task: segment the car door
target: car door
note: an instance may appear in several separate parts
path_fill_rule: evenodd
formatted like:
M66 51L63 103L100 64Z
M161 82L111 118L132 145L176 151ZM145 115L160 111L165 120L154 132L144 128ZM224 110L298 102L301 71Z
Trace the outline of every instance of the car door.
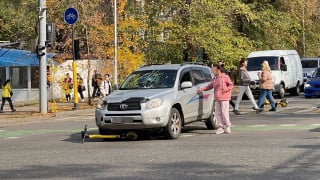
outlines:
M212 113L213 101L213 93L211 89L210 91L206 91L202 93L198 94L195 95L198 102L198 104L197 108L193 109L197 112L194 112L197 114L195 120L203 119L208 117ZM208 84L212 79L212 77L209 68L202 68L198 67L192 69L192 74L194 82L194 86L195 85L197 89L207 86Z
M194 108L199 106L199 102L197 99L197 89L194 85L193 79L191 73L191 68L186 68L180 73L179 82L178 98L177 98L180 103L181 104L184 115L184 119L185 123L186 123L194 121L197 115L197 111L194 110L197 108ZM191 88L183 89L181 87L181 83L188 81L192 82L193 86Z

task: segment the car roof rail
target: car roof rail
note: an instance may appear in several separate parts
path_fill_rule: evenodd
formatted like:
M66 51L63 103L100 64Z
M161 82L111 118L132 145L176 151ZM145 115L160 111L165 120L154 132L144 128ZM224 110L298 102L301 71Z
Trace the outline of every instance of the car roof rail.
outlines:
M188 65L198 65L207 66L205 63L201 62L185 62L181 64L181 66Z
M152 66L163 65L169 65L172 63L170 62L168 63L154 63L148 64L141 66L140 67L140 68Z

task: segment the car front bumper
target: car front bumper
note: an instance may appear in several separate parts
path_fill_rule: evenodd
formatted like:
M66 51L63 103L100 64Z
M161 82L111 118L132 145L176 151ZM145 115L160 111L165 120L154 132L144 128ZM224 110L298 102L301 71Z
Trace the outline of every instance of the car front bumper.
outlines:
M133 111L110 111L102 109L95 109L95 116L96 124L99 128L106 129L119 130L146 129L164 127L166 126L169 118L169 114L170 110L167 106L160 106L162 107L152 109L148 109Z
M307 97L311 97L315 96L320 97L320 88L305 88L304 91L304 96Z

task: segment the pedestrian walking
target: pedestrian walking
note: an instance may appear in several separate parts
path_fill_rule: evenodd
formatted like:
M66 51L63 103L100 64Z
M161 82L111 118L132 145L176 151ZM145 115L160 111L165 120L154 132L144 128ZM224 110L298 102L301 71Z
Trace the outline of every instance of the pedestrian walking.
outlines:
M13 94L12 91L11 87L11 83L10 79L8 79L3 83L2 88L2 102L0 112L1 113L5 112L3 110L6 100L7 101L8 101L10 107L12 112L15 112L16 110L13 106L12 99L11 99Z
M98 74L97 70L94 70L94 72L92 76L92 80L91 84L93 88L93 91L92 98L95 98L98 92L99 87L97 82Z
M241 115L241 113L239 111L239 106L244 94L245 93L251 102L255 111L258 113L260 112L260 108L257 105L253 95L250 88L251 80L249 75L247 71L247 62L245 59L241 59L238 67L239 81L239 91L235 106L235 110L233 112L237 115Z
M67 73L65 78L64 81L64 88L66 96L66 100L67 102L71 102L71 92L73 88L72 78L71 78L69 73Z
M100 88L101 93L102 97L107 96L110 94L111 94L112 90L112 86L110 80L110 76L111 75L107 74L106 73L105 78L102 82Z
M262 107L262 106L264 103L265 98L267 98L271 105L271 109L268 111L276 111L276 105L272 95L273 87L274 89L274 84L273 79L268 61L264 61L261 66L261 72L258 72L259 84L260 94L259 98L258 103L257 102L258 107ZM262 110L261 108L260 113Z
M84 82L82 78L79 73L77 73L77 77L78 91L79 94L81 99L81 102L84 102L84 97L83 92L85 89Z
M225 65L222 61L218 61L217 65L221 66L222 70L223 73L228 74L227 70L225 69ZM233 113L235 110L235 104L232 100L231 98L229 102L229 103L233 108Z
M219 65L215 64L216 65L212 65L212 71L215 75L210 84L209 84L205 87L198 89L198 93L212 89L214 89L215 109L215 113L217 121L218 128L216 132L216 134L220 134L224 133L229 134L231 133L231 124L229 116L229 102L231 98L231 92L233 88L233 84L229 76L221 71L224 69Z
M96 96L94 97L99 97L97 98L103 97L102 92L100 87L102 86L103 79L102 75L98 73L96 76L96 84L98 88L97 89Z

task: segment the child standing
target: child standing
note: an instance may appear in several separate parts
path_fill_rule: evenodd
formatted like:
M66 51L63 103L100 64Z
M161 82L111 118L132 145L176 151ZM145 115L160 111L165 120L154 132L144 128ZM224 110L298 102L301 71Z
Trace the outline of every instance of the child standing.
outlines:
M6 80L5 82L2 86L2 102L0 112L1 113L5 112L3 110L6 100L7 101L8 101L10 107L12 112L15 112L16 111L13 106L11 96L12 98L12 91L10 83L11 82L10 79Z
M68 74L67 72L66 77L64 80L64 88L66 96L66 98L67 102L71 102L71 95L70 95L73 88L72 79L72 77L71 79L69 72Z
M216 132L216 134L220 134L224 133L229 134L231 133L231 124L229 116L229 102L231 98L231 92L233 88L233 84L229 76L226 74L222 72L222 67L219 65L212 65L212 71L215 76L212 80L210 84L207 86L198 90L198 93L212 89L214 89L215 111L215 116L216 114L218 128Z

